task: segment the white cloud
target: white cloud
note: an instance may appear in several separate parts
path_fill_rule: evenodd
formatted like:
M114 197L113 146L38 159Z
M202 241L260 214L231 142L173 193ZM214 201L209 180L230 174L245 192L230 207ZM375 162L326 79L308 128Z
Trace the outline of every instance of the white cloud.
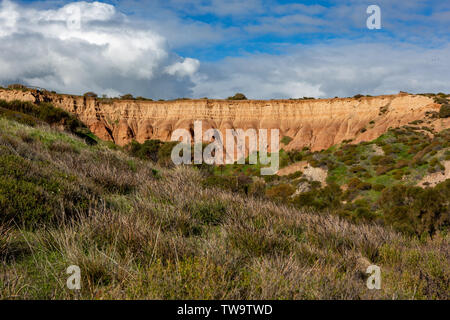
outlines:
M272 1L180 1L145 1L123 0L116 5L129 15L122 14L115 6L99 2L75 2L52 10L15 4L9 1L3 1L0 10L0 83L21 82L69 93L92 91L114 95L129 93L155 98L201 97L223 98L241 91L251 98L283 98L308 96L325 97L393 93L402 90L413 92L425 92L450 91L450 71L448 36L441 38L442 30L447 30L449 5L442 5L429 16L413 13L425 5L419 0L406 3L381 1L384 27L399 34L408 34L407 39L417 38L418 45L405 45L405 41L383 34L362 32L360 37L347 37L352 41L334 40L323 40L321 44L293 45L278 38L269 42L252 38L270 34L288 36L311 33L321 39L321 34L350 32L355 28L365 28L365 4L361 1L352 1L329 8L297 4L277 5ZM233 16L233 23L222 23L219 18L208 23L195 20L188 13ZM174 48L203 57L210 62L179 56L173 52ZM80 15L80 29L70 23L78 11ZM408 21L423 20L412 33ZM237 56L218 60L218 56ZM247 49L258 53L245 54ZM430 25L436 30L429 34ZM266 51L278 54L260 53Z
M25 82L30 85L49 87L60 91L78 93L94 90L100 94L108 92L132 93L140 95L169 98L181 95L189 95L192 84L189 77L198 69L199 61L190 58L182 59L170 51L165 38L154 32L135 25L124 15L116 11L114 6L98 2L74 2L55 10L41 10L20 6L9 1L3 1L0 10L0 39L2 46L0 53L0 81L4 83L15 80ZM166 67L172 68L173 72L166 73ZM163 88L164 83L169 84Z
M196 59L189 58L185 58L183 62L176 62L175 64L168 66L165 70L168 74L172 75L176 75L180 77L192 76L198 71L200 64L200 62Z
M396 43L391 45L376 43L343 43L335 42L324 45L308 46L296 46L283 55L268 55L258 54L235 58L229 58L214 64L204 64L200 69L201 76L195 78L194 95L198 97L222 98L241 91L250 98L256 99L287 98L297 98L305 96L325 97L344 96L352 96L359 93L372 95L396 93L402 90L415 93L426 92L450 92L450 60L446 59L450 54L450 45L435 49L430 49Z

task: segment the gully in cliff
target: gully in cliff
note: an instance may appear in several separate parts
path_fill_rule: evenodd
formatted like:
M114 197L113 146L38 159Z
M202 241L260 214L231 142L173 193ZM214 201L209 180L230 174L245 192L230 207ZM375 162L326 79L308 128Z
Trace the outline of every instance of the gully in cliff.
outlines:
M210 129L203 133L202 121L194 121L194 155L193 160L194 164L200 164L204 162L211 165L233 164L237 161L238 165L247 163L245 158L246 142L247 138L249 142L248 152L249 158L249 164L257 164L259 154L259 163L267 167L261 168L261 175L271 175L276 174L279 168L279 129L271 129L270 144L270 157L268 154L268 130L266 129L249 129L245 131L242 129L226 129L226 141L224 149L223 137L222 133L216 129ZM192 164L192 140L191 133L185 129L177 129L172 134L171 141L182 141L172 149L171 159L175 165L186 164ZM202 145L203 141L213 141L203 149ZM236 140L237 142L237 151L236 148Z

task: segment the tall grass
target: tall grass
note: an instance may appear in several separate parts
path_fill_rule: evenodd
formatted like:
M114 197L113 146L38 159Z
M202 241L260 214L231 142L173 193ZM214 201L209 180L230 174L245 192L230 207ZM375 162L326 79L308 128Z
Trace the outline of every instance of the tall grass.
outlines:
M0 219L0 298L7 299L137 299L409 299L448 299L450 273L448 235L439 233L432 239L409 238L381 225L361 223L357 225L326 212L301 211L269 201L205 186L202 172L193 168L183 167L167 169L131 157L102 143L92 147L77 137L39 126L33 128L0 118L0 157L16 157L29 164L29 171L15 177L16 181L28 182L51 201L42 201L54 219L49 220L36 211L31 224L19 224L22 218L18 213L7 221ZM382 271L382 290L367 290L365 269L371 264L379 265ZM66 288L66 267L77 264L81 268L82 286L80 293ZM44 182L55 180L59 189L55 191ZM0 177L11 177L11 171L2 171ZM25 196L19 192L11 195L18 198Z

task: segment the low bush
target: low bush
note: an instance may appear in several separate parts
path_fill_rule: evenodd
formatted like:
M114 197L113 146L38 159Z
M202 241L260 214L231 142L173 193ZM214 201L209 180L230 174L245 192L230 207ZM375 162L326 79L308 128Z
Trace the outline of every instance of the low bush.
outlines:
M220 224L223 220L226 215L227 210L225 205L219 201L208 202L207 200L203 202L196 202L190 203L186 206L185 210L186 210L190 213L192 218L196 220L202 224L211 225L215 226Z
M381 184L374 184L372 188L374 189L372 190L378 191L378 192L383 190L387 187L385 185Z
M59 222L64 219L87 211L91 198L95 196L95 192L88 187L82 185L73 177L49 167L45 163L33 162L18 156L9 154L0 149L0 207L2 208L0 216L0 223L7 223L12 222L28 229L33 229L40 225Z
M132 94L124 94L126 95L122 95L120 98L120 99L125 100L133 100L135 99Z
M292 138L288 136L284 136L281 140L281 142L282 144L287 145L293 140Z
M19 122L31 122L35 121L31 117L41 120L51 125L62 126L68 131L84 139L88 143L92 145L97 143L97 142L94 136L86 126L74 116L62 109L54 107L52 104L47 103L33 104L29 102L20 101L16 100L11 102L7 102L3 100L0 100L0 108L11 110L12 112L25 114L25 116L15 115L15 118L19 119Z
M82 96L92 98L97 98L98 96L96 93L92 92L87 92Z
M450 221L450 180L447 180L433 188L421 189L423 188L401 185L397 185L390 188L386 188L382 193L378 203L384 212L385 220L399 230L406 233L420 235L426 233L433 236L439 230L443 230L449 227Z
M141 144L133 140L131 143L125 146L125 150L127 150L129 154L135 157L146 160L150 160L154 162L158 162L158 153L163 143L159 140L148 140Z
M286 202L293 193L294 195L295 189L292 185L288 184L280 184L269 188L266 192L266 196L271 199Z
M319 189L314 189L310 191L302 193L298 195L294 198L292 202L295 206L300 207L311 207L319 210L328 209L336 209L341 207L341 201L342 191L339 185L333 183L329 183L326 187Z
M233 96L231 96L226 99L230 100L247 100L247 98L244 94L240 93L237 93Z
M446 118L450 117L450 104L446 103L448 104L443 104L440 109L439 113L439 117L442 118Z

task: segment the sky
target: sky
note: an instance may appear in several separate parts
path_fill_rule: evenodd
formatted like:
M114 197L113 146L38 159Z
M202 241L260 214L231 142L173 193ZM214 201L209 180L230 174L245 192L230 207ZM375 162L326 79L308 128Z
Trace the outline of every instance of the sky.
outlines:
M82 94L89 91L113 97L129 93L154 99L195 98L225 98L241 91L250 99L270 99L312 97L320 98L352 96L358 94L390 94L405 91L413 93L438 92L450 92L450 0L419 0L397 1L384 0L312 1L265 0L154 0L66 1L60 0L38 1L1 0L0 5L0 86L18 82L70 94ZM368 29L366 21L371 15L366 9L371 5L378 5L381 13L381 29Z

